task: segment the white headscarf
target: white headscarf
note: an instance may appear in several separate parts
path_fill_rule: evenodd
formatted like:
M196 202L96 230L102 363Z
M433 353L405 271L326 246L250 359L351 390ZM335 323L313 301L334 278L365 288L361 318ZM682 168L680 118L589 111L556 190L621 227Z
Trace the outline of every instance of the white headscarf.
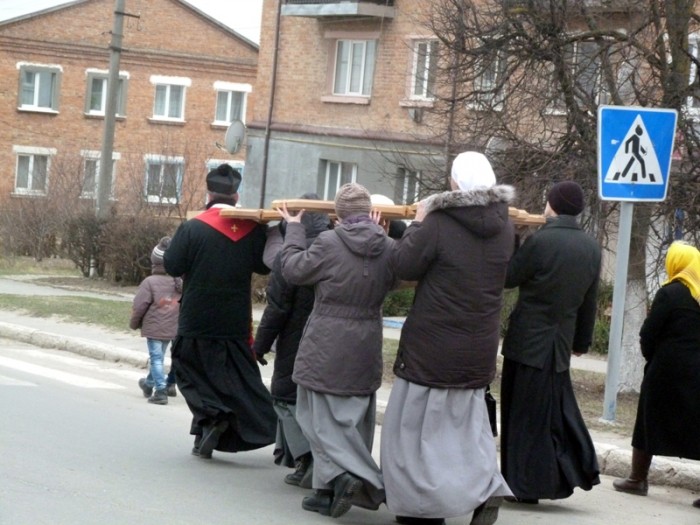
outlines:
M459 153L453 162L451 176L461 191L467 191L479 188L490 188L496 184L496 178L490 163L484 154L472 151Z

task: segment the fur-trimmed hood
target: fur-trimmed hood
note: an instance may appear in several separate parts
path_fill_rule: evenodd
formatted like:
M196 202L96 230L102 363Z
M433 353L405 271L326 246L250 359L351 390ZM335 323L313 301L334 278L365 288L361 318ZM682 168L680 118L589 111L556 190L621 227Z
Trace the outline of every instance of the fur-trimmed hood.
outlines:
M492 237L502 230L508 222L508 207L515 197L515 190L513 186L507 185L498 185L488 188L465 191L449 191L440 193L427 198L424 205L427 214L437 212L444 213L462 224L476 235L483 238Z

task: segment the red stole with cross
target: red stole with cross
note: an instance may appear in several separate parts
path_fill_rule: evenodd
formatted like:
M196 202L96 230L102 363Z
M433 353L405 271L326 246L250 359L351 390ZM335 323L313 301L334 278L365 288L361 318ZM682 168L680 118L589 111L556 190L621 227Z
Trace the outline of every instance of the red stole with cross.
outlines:
M235 242L243 238L253 230L258 225L255 221L244 219L240 219L221 217L219 213L221 209L215 206L193 217L201 221L215 229Z
M255 221L244 219L240 219L221 217L219 212L221 208L215 206L193 217L203 222L226 236L235 242L243 238L253 230L258 225ZM251 348L251 353L254 341L252 311L252 303L251 301L250 324L250 329L248 343ZM253 361L257 358L253 352Z

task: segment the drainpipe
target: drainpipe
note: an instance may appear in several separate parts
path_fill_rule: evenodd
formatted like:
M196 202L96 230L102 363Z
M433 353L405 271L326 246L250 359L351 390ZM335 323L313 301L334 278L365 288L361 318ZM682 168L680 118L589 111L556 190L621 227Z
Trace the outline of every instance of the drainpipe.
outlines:
M265 132L264 147L262 163L261 196L260 194L260 208L265 208L265 203L267 172L271 127L274 105L276 89L276 82L278 63L281 17L282 0L278 0L275 31L275 40L273 60L269 108Z

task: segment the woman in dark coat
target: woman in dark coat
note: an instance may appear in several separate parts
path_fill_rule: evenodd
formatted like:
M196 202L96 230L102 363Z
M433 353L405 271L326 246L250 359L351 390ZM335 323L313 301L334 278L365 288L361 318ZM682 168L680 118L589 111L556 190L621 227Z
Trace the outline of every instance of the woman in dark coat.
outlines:
M268 354L276 340L274 366L271 387L273 406L278 417L277 436L274 454L276 464L288 467L296 467L295 472L287 475L284 479L286 483L311 489L312 457L308 441L304 436L296 420L296 386L292 380L295 359L303 331L314 304L314 289L310 286L296 286L287 282L282 275L281 253L278 252L272 265L272 271L267 288L267 304L256 333L253 349L259 362L268 364L263 355ZM324 213L306 213L301 220L305 227L307 246L311 244L320 233L330 228L330 217ZM278 225L280 236L283 240L287 224L284 220ZM305 194L301 198L318 200L318 196L314 194Z
M595 450L575 399L569 372L571 354L579 355L587 351L592 341L601 258L601 251L596 241L581 230L575 217L584 209L584 195L579 185L571 181L564 181L554 185L549 192L545 212L547 223L524 241L509 264L506 282L508 288L519 287L518 303L511 315L502 350L504 357L501 394L501 470L518 502L535 503L540 499L562 499L571 495L576 486L588 491L599 482L599 470Z
M616 490L638 495L646 495L648 491L647 477L653 455L681 457L700 461L700 252L692 246L676 241L669 248L666 259L666 270L668 279L657 293L640 332L641 351L647 362L641 389L632 443L633 449L631 472L628 478L616 480L612 483ZM700 498L692 504L700 509Z
M513 186L498 185L488 159L479 152L463 152L453 161L451 177L452 190L434 195L419 204L415 221L409 226L392 254L392 263L399 278L417 282L415 300L404 325L394 366L395 380L383 421L381 449L381 461L389 510L397 515L397 522L408 524L445 524L444 519L472 514L472 525L490 525L496 521L501 498L511 494L498 469L497 452L484 400L485 389L495 377L504 280L514 244L513 226L508 216L508 207L514 196Z

